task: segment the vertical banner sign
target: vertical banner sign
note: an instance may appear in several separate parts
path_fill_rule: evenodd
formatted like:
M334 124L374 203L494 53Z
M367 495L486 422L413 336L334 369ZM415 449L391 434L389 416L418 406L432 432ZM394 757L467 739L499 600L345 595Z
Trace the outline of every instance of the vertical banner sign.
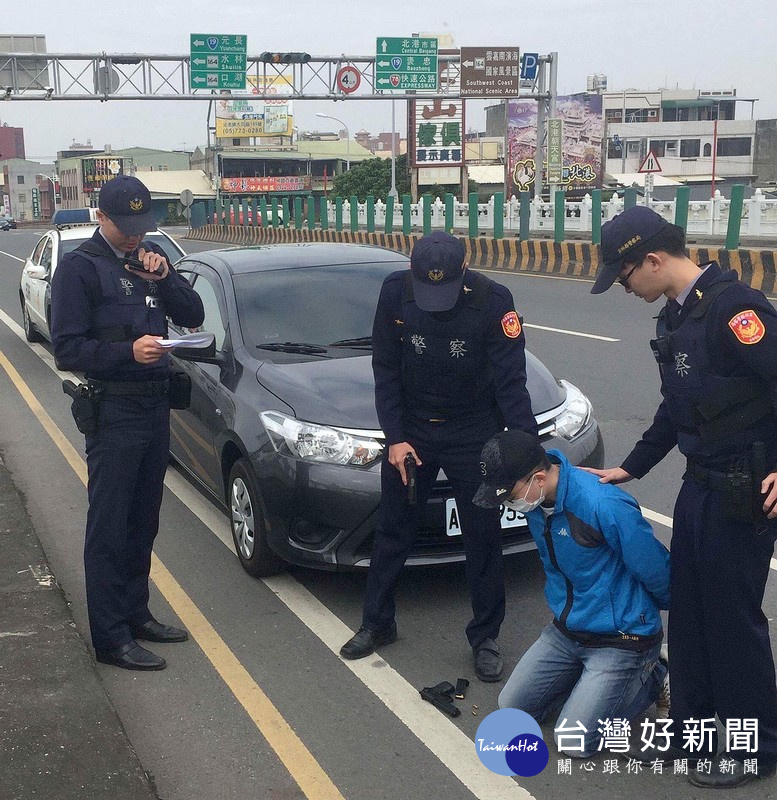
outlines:
M460 168L464 161L463 139L465 130L464 101L458 99L452 100L438 98L413 101L411 105L411 164L418 168L418 185L432 185L436 183L451 184L460 184ZM439 85L454 94L458 94L460 87L459 77L451 67L439 65Z
M40 198L39 191L37 187L33 187L31 190L31 196L33 219L36 220L40 219Z
M563 174L563 120L560 118L552 118L548 122L547 157L547 183L557 185L562 182Z

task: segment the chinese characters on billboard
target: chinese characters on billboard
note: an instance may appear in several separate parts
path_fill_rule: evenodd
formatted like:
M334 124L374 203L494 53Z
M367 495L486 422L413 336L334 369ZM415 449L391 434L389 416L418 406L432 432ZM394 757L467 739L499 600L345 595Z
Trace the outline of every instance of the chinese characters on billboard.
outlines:
M298 176L252 177L230 178L221 178L221 188L222 192L237 193L293 192L304 191L310 191L312 186L312 178L308 175Z
M83 191L86 193L92 193L98 191L104 184L118 175L125 174L125 160L113 158L88 158L82 160L83 180Z
M560 128L562 132L562 164L560 170L556 169L551 177L559 178L556 184L571 198L579 198L596 188L601 188L603 175L602 152L603 126L602 95L581 94L558 96L556 106L556 118L562 121ZM537 138L537 102L533 100L510 100L508 114L509 194L517 194L522 191L534 192L534 185L537 168L535 157ZM547 164L542 164L542 182L546 193L548 185Z
M293 123L291 94L293 87L289 79L281 76L247 76L255 94L277 95L277 99L260 99L249 95L218 100L216 104L216 136L220 138L257 137L268 136L291 136Z

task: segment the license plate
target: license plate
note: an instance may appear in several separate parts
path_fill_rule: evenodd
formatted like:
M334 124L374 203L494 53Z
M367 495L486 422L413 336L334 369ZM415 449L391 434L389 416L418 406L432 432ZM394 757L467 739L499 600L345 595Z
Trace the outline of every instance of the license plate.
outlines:
M462 535L459 513L456 504L455 498L448 498L445 505L446 521L446 533L449 537ZM524 515L512 509L500 505L500 522L502 530L525 526L527 524Z

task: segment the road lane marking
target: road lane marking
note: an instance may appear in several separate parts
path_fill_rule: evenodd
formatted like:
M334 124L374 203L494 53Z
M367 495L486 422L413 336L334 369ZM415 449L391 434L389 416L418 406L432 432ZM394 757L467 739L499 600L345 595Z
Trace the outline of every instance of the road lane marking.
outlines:
M342 662L459 780L479 800L534 800L533 796L516 782L490 772L477 758L473 741L460 729L430 705L420 700L417 690L380 657ZM279 751L277 738L294 737L317 769L321 769L267 697L157 556L152 556L152 580L193 637L302 789L297 757L284 759L289 750ZM334 653L355 633L302 585L288 574L262 580L299 620ZM226 517L177 473L169 471L164 483L234 555L234 547ZM0 363L85 486L87 482L86 465L71 443L59 430L6 357L0 351ZM329 782L334 794L306 793L309 798L339 798L343 797L322 769L320 783ZM0 309L0 319L24 342L24 330ZM60 377L77 376L56 370L52 357L45 362ZM319 787L314 781L311 792Z
M26 260L10 253L3 251L0 250L0 255L4 255L23 263Z
M523 327L575 336L610 342L617 342L622 341L619 339L605 336L586 333L575 331L544 326L528 323L524 323Z

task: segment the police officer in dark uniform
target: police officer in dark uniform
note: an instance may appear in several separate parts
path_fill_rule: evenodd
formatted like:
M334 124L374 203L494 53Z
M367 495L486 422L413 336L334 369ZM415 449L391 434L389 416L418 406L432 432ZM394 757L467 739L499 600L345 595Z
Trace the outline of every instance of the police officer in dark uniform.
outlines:
M675 508L671 546L671 595L668 630L675 745L682 745L686 722L717 717L733 731L745 720L758 719L758 739L718 756L710 772L697 768L688 776L693 785L725 789L775 774L777 758L777 688L767 620L761 607L777 530L777 415L774 404L777 375L777 312L763 294L740 282L733 270L724 271L714 262L698 266L686 256L684 231L645 207L633 207L602 227L602 256L604 264L591 292L602 293L617 279L625 289L651 303L663 295L669 299L658 318L656 339L650 342L659 365L663 398L653 422L620 467L597 471L604 482L620 483L643 476L677 445L688 462ZM714 735L706 748L714 759L718 747ZM745 768L745 760L757 758L757 774ZM699 751L674 752L679 757L699 756Z
M487 439L505 427L537 432L526 385L525 338L509 289L467 269L462 241L442 231L421 238L412 249L410 270L397 271L384 280L373 327L373 364L377 412L388 445L381 468L381 497L364 602L362 628L339 651L345 659L361 658L396 639L394 590L398 575L416 539L422 510L441 467L453 487L461 523L473 617L466 629L475 658L476 675L484 681L499 681L503 667L496 639L504 617L505 603L499 510L477 508L471 501L481 482L480 453ZM417 468L417 502L408 499L405 459L409 454Z
M178 276L158 246L142 241L145 232L156 230L149 190L135 177L121 175L104 184L99 196L98 229L90 240L62 258L52 280L52 338L56 357L61 369L83 371L90 389L79 401L94 413L85 427L89 502L84 553L87 600L92 641L98 661L133 670L163 670L166 661L135 641L178 642L188 639L186 631L156 622L148 607L151 552L158 525L169 446L169 408L185 404L186 386L172 376L169 358L158 340L166 334L166 315L183 327L201 326L205 315L201 301L186 280ZM124 258L134 256L136 266L129 269Z

